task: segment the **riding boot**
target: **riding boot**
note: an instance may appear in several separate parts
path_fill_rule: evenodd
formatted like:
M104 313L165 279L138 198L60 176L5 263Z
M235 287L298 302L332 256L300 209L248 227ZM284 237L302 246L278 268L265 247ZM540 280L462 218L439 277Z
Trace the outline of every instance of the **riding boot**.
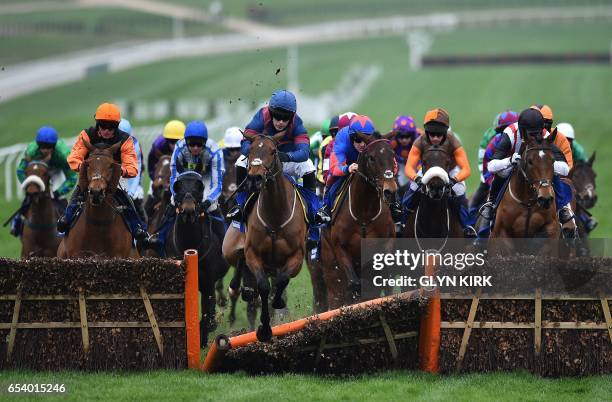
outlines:
M240 223L243 223L244 219L243 212L244 207L248 198L248 192L244 190L237 191L235 196L236 204L226 215L227 218ZM247 176L247 169L244 167L236 166L236 181L239 185L244 182Z
M226 228L222 214L220 208L216 208L212 211L208 211L208 216L211 221L211 228L213 232L218 238L222 243L225 236Z
M154 213L154 208L156 204L159 201L153 195L148 195L144 204L144 211L147 217L152 217Z
M76 185L73 192L67 207L63 216L61 216L57 222L57 228L58 232L62 233L66 233L69 229L76 213L79 207L79 204L83 202L84 198L79 186Z
M136 211L142 222L146 224L148 221L147 217L148 217L144 208L144 200L141 198L137 198L139 199L134 199L133 201Z
M414 189L410 186L404 194L403 198L401 202L408 214L414 212L418 204L420 195L418 189Z
M482 206L479 211L479 213L488 223L493 219L494 213L496 206L495 204L500 191L503 186L505 182L505 178L495 175L491 186L487 200Z
M475 230L472 224L472 219L469 213L468 207L468 203L467 199L465 195L456 196L450 197L450 203L453 208L458 212L461 225L463 229L465 238L475 238L477 235Z
M399 198L399 194L396 192L394 195L395 200L391 204L390 202L389 206L393 220L396 225L401 224L404 222L404 210L400 202Z
M583 210L580 210L579 214L578 212L578 217L583 224L587 233L589 233L595 229L598 224L598 223L597 219L593 217Z
M137 212L133 201L128 194L120 190L115 193L115 196L118 200L120 204L125 206L122 213L128 224L130 231L137 242L143 242L142 246L146 246L149 235L144 227L146 225L141 221Z
M146 247L148 248L157 250L161 255L164 255L165 244L166 236L173 224L176 217L176 207L170 203L166 208L163 216L159 225L159 228L156 234L152 235L148 240Z
M11 221L11 225L10 234L16 237L20 237L22 235L23 231L23 222L24 218L22 214L17 214Z

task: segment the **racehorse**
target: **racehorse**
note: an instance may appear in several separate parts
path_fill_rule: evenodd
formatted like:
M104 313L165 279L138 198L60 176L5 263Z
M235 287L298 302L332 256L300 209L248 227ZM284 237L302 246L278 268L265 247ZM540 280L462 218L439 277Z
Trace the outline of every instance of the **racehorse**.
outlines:
M366 238L395 238L395 227L388 204L394 202L398 186L395 177L395 155L388 141L358 133L357 135L367 146L357 159L358 170L349 177L345 194L336 207L337 212L333 214L331 227L322 231L321 255L324 268L323 274L327 292L328 308L332 309L354 302L360 296L361 284L359 275L368 276L371 272L361 272L361 239Z
M221 240L214 233L211 227L211 219L201 207L204 191L204 186L201 175L195 172L187 172L180 175L174 184L175 202L178 212L174 224L167 233L165 245L166 256L182 258L186 249L198 249L199 271L199 287L201 294L201 304L202 318L200 322L201 340L202 348L207 344L208 334L216 329L216 315L214 283L227 273L229 266L221 255Z
M491 233L491 238L521 238L538 237L559 239L561 229L554 204L555 200L555 195L552 183L554 174L554 157L550 139L546 138L536 140L529 137L522 147L521 160L513 169L505 192L498 207L494 226ZM503 250L512 250L513 246L506 240L496 246ZM539 251L545 251L546 247Z
M438 246L443 249L447 238L463 238L463 232L457 212L450 208L449 199L452 195L452 189L448 172L452 169L454 158L444 148L436 145L430 145L423 151L421 160L423 176L421 181L423 186L415 196L419 198L416 209L408 218L402 233L403 237L415 239L420 247L419 239L444 239Z
M133 246L132 234L124 222L118 209L125 206L116 206L113 197L118 185L121 174L121 165L114 160L114 155L122 143L118 143L106 148L99 148L92 145L87 140L83 139L83 143L89 151L89 157L80 165L79 180L79 186L86 198L82 212L74 225L62 240L58 249L58 257L64 258L100 255L107 257L139 257L138 252Z
M576 190L576 215L585 214L591 214L587 211L594 207L597 201L596 184L596 174L593 169L593 165L595 158L595 151L587 162L577 162L569 174L569 176ZM580 239L586 239L588 234L581 219L577 219L579 233Z
M150 233L155 233L158 231L166 209L170 205L171 195L169 188L171 172L170 169L170 164L171 156L165 155L160 157L156 164L151 185L152 189L152 194L148 196L153 198L156 202L153 207L153 214L149 217L148 228Z
M44 257L53 257L57 255L57 251L61 238L57 236L56 225L59 214L53 199L50 183L49 166L43 161L39 161L35 160L28 163L26 170L26 178L21 186L25 193L26 201L28 204L28 209L25 215L23 231L21 238L22 246L21 257L26 258L35 256Z
M272 307L278 310L287 307L282 295L291 278L295 277L301 269L305 254L305 242L307 231L305 213L302 208L297 189L283 173L283 166L278 154L277 146L284 132L271 137L259 134L245 135L245 139L252 141L248 158L249 163L248 172L249 179L259 194L252 209L248 212L246 236L244 242L244 253L247 267L255 278L261 302L260 325L257 330L257 338L264 342L272 337L268 299L271 289L269 277L273 277L274 287Z

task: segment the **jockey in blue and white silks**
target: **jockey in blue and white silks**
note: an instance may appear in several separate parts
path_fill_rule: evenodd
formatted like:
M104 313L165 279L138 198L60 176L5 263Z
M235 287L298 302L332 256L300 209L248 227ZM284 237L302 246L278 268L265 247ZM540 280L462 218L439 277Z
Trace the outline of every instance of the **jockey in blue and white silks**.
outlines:
M170 188L172 195L172 202L166 213L157 238L163 249L166 235L173 222L176 208L175 201L175 184L182 174L188 172L195 172L201 175L204 187L203 196L201 203L201 211L206 213L212 224L212 230L222 242L225 232L225 224L218 205L218 199L222 192L222 185L225 172L222 150L218 147L217 143L208 137L208 131L204 121L192 121L187 124L184 134L184 138L177 142L172 155L170 168L171 172L170 181Z

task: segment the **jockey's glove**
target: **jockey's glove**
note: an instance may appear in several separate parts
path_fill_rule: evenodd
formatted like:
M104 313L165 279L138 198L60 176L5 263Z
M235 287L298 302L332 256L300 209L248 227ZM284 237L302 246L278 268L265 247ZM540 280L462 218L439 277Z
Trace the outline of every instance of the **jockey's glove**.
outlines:
M511 164L515 165L516 164L520 163L521 159L521 155L517 153L514 153L511 158Z
M567 176L569 173L569 166L566 162L562 161L555 161L554 164L554 172L556 175L563 176Z
M211 207L212 203L211 201L207 199L207 200L204 201L202 205L203 211L209 211L207 210Z
M415 179L414 180L414 181L417 185L419 188L423 186L422 179L422 177L417 175Z
M457 179L454 177L449 177L449 185L451 188L456 184L458 183Z
M283 152L278 152L278 155L281 162L289 162L291 161L290 157L287 153Z

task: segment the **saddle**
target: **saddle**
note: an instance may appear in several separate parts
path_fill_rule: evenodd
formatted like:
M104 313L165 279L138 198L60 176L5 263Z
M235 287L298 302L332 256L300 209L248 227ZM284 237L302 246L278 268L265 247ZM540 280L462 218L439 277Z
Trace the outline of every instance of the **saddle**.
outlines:
M332 205L331 214L331 220L330 225L334 223L338 213L342 204L348 193L348 189L351 182L353 178L353 174L351 174L342 184L336 195Z

